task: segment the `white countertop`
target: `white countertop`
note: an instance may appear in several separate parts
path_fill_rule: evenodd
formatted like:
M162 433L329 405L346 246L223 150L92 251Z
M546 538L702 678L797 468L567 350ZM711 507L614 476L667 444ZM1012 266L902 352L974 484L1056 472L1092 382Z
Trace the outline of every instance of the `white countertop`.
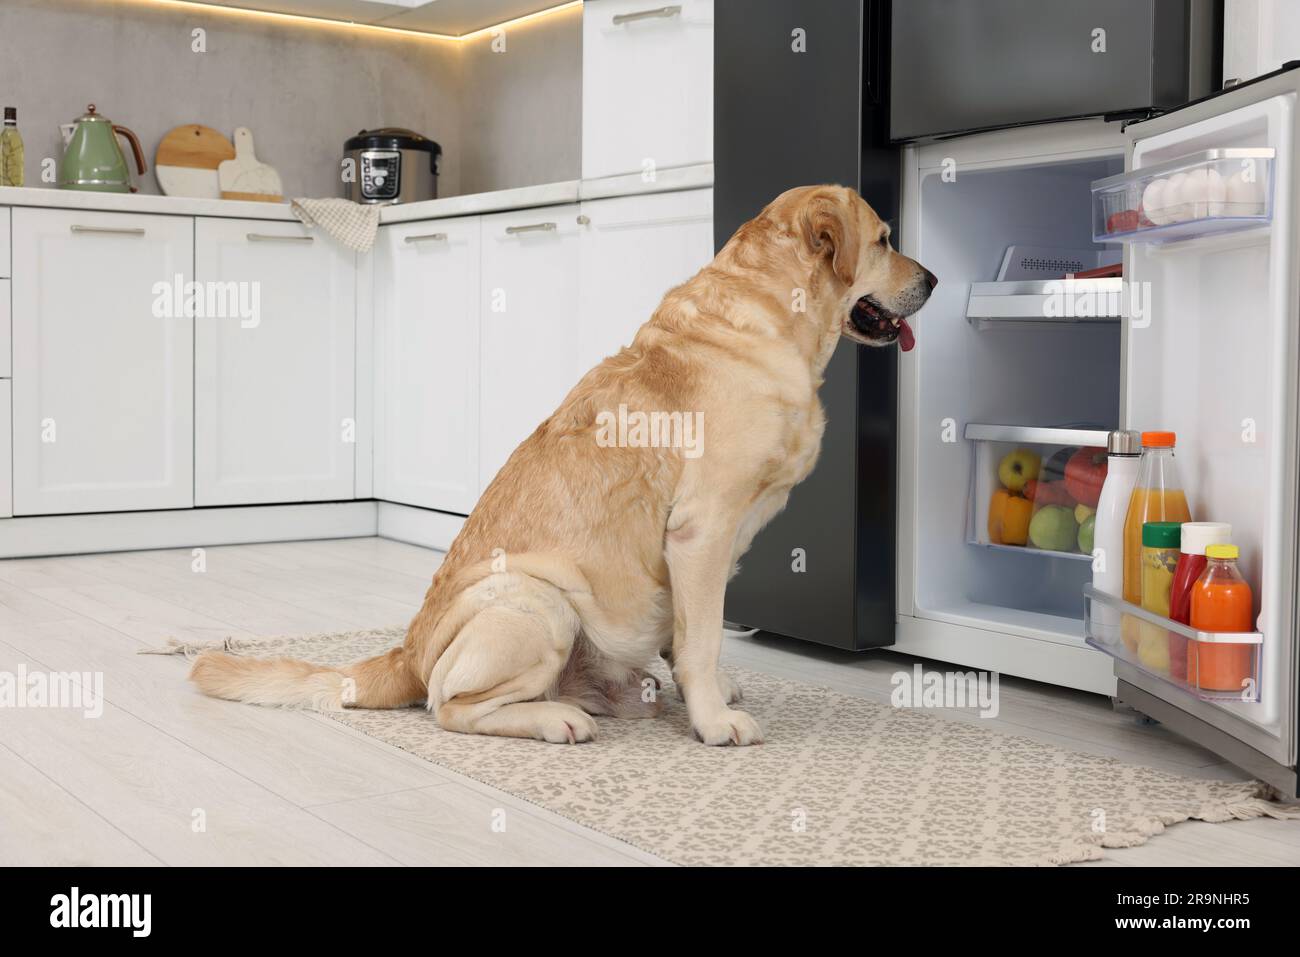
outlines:
M583 200L710 187L713 180L713 164L658 170L652 178L637 174L582 181L574 180L437 199L422 202L382 207L381 223L397 223L563 204ZM288 203L271 203L22 187L0 187L0 207L15 206L164 214L190 216L295 221Z

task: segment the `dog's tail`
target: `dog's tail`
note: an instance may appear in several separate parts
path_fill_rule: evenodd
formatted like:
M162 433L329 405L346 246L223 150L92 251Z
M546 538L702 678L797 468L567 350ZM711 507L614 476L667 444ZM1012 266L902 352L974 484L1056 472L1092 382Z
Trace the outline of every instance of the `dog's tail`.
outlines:
M424 700L427 688L410 667L404 648L399 647L381 655L339 668L324 666L286 658L266 659L248 658L215 651L204 652L196 658L189 676L202 692L210 696L260 705L332 711L348 708L393 708L404 707Z

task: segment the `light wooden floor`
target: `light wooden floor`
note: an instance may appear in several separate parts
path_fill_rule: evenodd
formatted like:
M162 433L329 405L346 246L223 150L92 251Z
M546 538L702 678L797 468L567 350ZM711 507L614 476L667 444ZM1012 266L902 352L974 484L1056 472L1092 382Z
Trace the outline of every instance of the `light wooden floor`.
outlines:
M97 721L70 710L6 709L0 722L0 864L658 864L650 855L373 740L318 715L233 705L201 697L186 683L184 660L136 654L171 637L194 640L343 630L405 623L417 607L441 554L379 538L210 548L203 573L193 572L188 549L0 562L0 670L104 672L106 706ZM1161 729L1113 712L1106 699L1004 678L1000 716L986 725L1081 750L1195 775L1241 778L1234 769ZM1183 823L1143 847L1111 852L1111 865L1181 864L1300 865L1300 822L1252 821L1218 825ZM854 657L783 639L732 639L723 657L734 664L827 686L845 693L888 700L890 675L913 660L886 652ZM970 713L952 712L955 720L980 720Z

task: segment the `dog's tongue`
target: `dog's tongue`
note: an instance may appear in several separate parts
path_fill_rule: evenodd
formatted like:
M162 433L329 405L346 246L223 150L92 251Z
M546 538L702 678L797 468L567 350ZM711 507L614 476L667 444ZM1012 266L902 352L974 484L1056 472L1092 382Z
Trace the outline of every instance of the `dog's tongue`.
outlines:
M912 350L915 345L915 337L913 331L905 319L900 319L898 327L898 342L901 349L904 352Z

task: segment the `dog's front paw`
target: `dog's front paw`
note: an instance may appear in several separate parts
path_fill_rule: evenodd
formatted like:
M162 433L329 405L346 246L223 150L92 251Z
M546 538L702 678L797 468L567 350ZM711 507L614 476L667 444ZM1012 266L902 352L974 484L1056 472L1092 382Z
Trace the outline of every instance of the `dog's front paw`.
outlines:
M692 719L693 730L698 738L705 744L715 746L731 745L744 746L763 743L763 738L761 729L758 724L747 712L733 709L723 709L714 715L698 720Z

